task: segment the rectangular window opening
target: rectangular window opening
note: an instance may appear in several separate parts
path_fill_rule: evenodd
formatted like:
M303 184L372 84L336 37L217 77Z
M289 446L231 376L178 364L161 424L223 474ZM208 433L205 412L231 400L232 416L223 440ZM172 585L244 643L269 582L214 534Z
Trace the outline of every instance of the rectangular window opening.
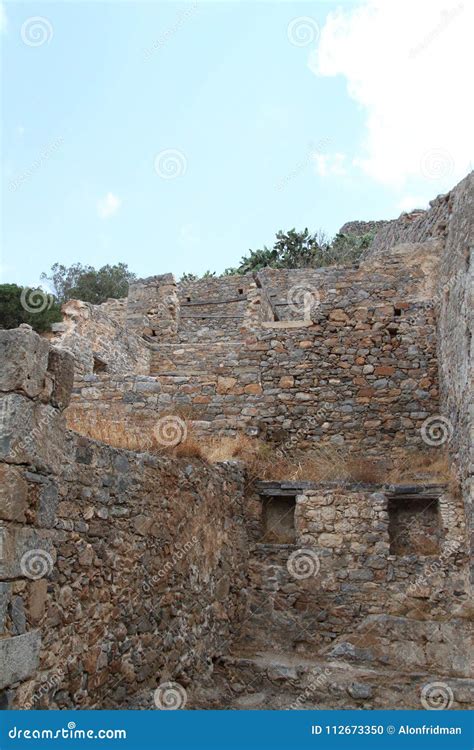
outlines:
M399 556L410 555L416 555L423 556L436 555L440 553L441 528L440 522L438 498L434 497L393 497L388 500L390 554Z
M93 372L94 374L104 372L107 370L107 366L106 362L105 362L98 357L94 355L93 358Z
M263 500L263 542L267 543L284 544L291 544L296 542L295 519L296 496L265 496Z

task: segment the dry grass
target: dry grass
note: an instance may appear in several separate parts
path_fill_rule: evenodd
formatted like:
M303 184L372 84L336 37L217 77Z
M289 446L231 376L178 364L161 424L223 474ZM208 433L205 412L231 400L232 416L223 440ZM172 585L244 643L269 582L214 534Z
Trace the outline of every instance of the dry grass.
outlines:
M425 481L448 483L452 492L458 492L457 480L450 471L448 456L438 448L432 451L411 453L391 462L390 467L384 462L355 456L336 446L326 445L311 449L287 451L268 442L239 433L235 436L221 436L205 438L194 433L190 422L186 420L187 434L184 441L173 447L166 447L159 443L153 429L161 414L154 419L144 415L135 414L126 422L108 411L102 415L69 408L67 414L68 427L78 433L118 448L141 452L165 453L181 458L197 458L211 464L229 460L239 460L245 464L250 479L323 482L328 481L395 484Z
M119 419L98 417L87 412L67 413L67 424L68 428L79 434L104 443L113 447L139 452L153 450L152 431L144 431L142 425L126 423Z
M370 483L383 481L383 472L376 462L363 459L349 457L342 450L332 446L323 446L316 449L289 452L265 442L240 434L235 437L214 438L203 448L209 463L235 459L245 462L251 478L296 481L300 480L313 481L332 481L343 480Z
M437 448L432 451L420 451L407 454L401 458L396 460L387 475L387 482L393 484L401 483L409 481L419 481L428 478L432 481L437 481L441 483L451 482L453 478L451 472L447 452Z

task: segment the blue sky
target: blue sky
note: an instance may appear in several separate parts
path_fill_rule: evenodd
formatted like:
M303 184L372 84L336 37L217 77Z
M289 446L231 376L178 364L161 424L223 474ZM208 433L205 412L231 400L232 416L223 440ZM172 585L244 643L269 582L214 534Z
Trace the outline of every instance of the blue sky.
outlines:
M322 229L332 236L346 220L395 217L452 187L470 168L471 113L464 111L463 80L453 85L452 74L468 61L459 59L469 9L460 4L448 11L435 2L417 14L410 3L410 29L400 10L404 3L388 3L390 10L373 0L359 3L277 3L5 2L2 18L2 281L33 285L54 262L102 264L123 261L139 276L217 270L237 264L246 250L271 244L278 229ZM432 66L442 91L448 83L450 116L434 116Z

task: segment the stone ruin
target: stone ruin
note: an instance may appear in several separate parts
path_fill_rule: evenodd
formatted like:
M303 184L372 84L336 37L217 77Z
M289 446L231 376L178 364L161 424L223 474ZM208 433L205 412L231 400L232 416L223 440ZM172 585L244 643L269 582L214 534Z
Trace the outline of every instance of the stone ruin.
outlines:
M0 700L3 708L161 708L163 701L182 708L470 708L473 700L470 586L473 530L472 467L471 310L474 189L472 173L448 194L433 200L429 209L377 224L377 236L358 265L296 270L265 269L257 273L178 283L169 273L132 283L128 298L96 306L74 300L63 305L64 318L48 341L26 326L0 332L4 365L1 376L0 623ZM412 483L374 482L250 481L244 465L235 460L215 464L147 449L146 441L159 421L176 417L164 431L190 428L199 437L245 434L266 440L273 450L332 446L349 455L368 457L386 467L421 451L448 450L452 477L442 481L428 473ZM112 447L114 430L140 431L146 448L135 451ZM108 424L110 441L90 438L87 427Z

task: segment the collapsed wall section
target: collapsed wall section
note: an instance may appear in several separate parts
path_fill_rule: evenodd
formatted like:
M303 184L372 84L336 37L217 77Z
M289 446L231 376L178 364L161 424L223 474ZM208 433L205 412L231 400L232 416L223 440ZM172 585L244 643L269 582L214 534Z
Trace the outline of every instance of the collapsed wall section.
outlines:
M439 196L431 201L427 210L421 209L402 214L399 218L385 223L377 232L371 245L364 254L364 258L379 256L390 253L392 247L400 243L419 242L424 242L430 239L446 240L447 230L452 211L452 192Z
M121 373L132 372L138 374L149 372L150 351L145 340L126 327L127 300L109 300L100 306L77 300L70 300L62 305L63 322L54 324L52 341L55 346L71 353L74 358L76 375L86 375L101 371L107 371L111 373Z
M172 678L189 690L204 676L212 673L213 662L228 645L241 614L246 544L242 518L243 475L237 465L221 465L211 468L198 461L186 461L116 450L67 431L62 412L68 401L72 383L72 355L53 349L29 329L0 332L0 342L7 364L1 376L1 452L2 494L0 500L0 656L1 668L0 697L3 706L18 708L117 707L131 704L136 691L149 693L150 707L155 686Z

